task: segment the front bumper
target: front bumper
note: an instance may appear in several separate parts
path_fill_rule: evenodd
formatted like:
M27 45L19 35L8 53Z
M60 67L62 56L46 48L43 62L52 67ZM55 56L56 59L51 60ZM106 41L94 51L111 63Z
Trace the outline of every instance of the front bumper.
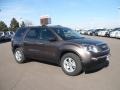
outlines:
M110 58L110 54L108 55L106 55L98 57L92 57L91 60L98 61L96 60L104 59L109 60Z
M91 60L88 60L90 61L83 64L84 67L83 67L86 73L89 72L99 70L105 67L109 66L109 61L110 55L104 55L106 56L95 57L97 58L92 57Z
M84 65L91 63L91 62L95 62L105 60L109 60L110 56L110 50L109 49L103 52L95 53L89 53L91 54L89 58L85 60L83 58L83 64L86 64Z

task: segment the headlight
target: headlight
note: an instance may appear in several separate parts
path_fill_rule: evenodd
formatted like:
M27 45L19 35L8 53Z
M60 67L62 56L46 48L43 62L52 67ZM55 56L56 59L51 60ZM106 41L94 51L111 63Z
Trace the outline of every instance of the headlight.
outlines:
M97 53L98 52L99 52L97 47L93 45L84 45L83 48L88 51Z

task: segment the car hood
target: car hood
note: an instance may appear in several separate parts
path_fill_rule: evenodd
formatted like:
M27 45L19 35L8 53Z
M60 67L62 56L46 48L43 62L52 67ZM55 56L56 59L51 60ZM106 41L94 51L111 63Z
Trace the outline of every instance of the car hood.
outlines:
M88 38L82 38L80 39L76 39L68 40L69 42L78 43L76 44L81 44L94 45L104 44L104 42L92 39Z

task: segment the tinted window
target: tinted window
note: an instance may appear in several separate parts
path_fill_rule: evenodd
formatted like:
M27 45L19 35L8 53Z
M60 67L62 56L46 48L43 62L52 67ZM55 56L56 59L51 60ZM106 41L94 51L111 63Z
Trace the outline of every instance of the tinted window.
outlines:
M41 30L41 38L39 39L48 40L51 38L54 38L55 37L53 33L49 30L44 28L44 29Z
M23 37L25 32L26 32L27 28L22 28L18 29L15 35L15 37L20 38L18 37Z
M35 40L40 39L40 29L36 28L31 28L33 29L30 29L26 35L25 39L30 39Z

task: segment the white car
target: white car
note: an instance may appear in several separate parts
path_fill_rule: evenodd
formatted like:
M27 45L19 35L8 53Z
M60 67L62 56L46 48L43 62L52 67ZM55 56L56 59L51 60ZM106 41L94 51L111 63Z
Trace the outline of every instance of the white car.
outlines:
M120 31L119 29L116 33L115 37L118 38L120 38Z
M103 30L98 32L98 36L105 36L108 31L107 30Z
M86 35L90 35L91 31L92 30L88 30L86 33L88 34Z
M117 30L110 32L110 37L115 38L117 34L119 31Z
M5 38L5 34L2 30L0 33L0 41L4 40Z
M6 39L12 39L12 37L16 34L12 31L7 31L6 34Z
M86 31L84 30L82 30L81 33L82 34L84 35Z

